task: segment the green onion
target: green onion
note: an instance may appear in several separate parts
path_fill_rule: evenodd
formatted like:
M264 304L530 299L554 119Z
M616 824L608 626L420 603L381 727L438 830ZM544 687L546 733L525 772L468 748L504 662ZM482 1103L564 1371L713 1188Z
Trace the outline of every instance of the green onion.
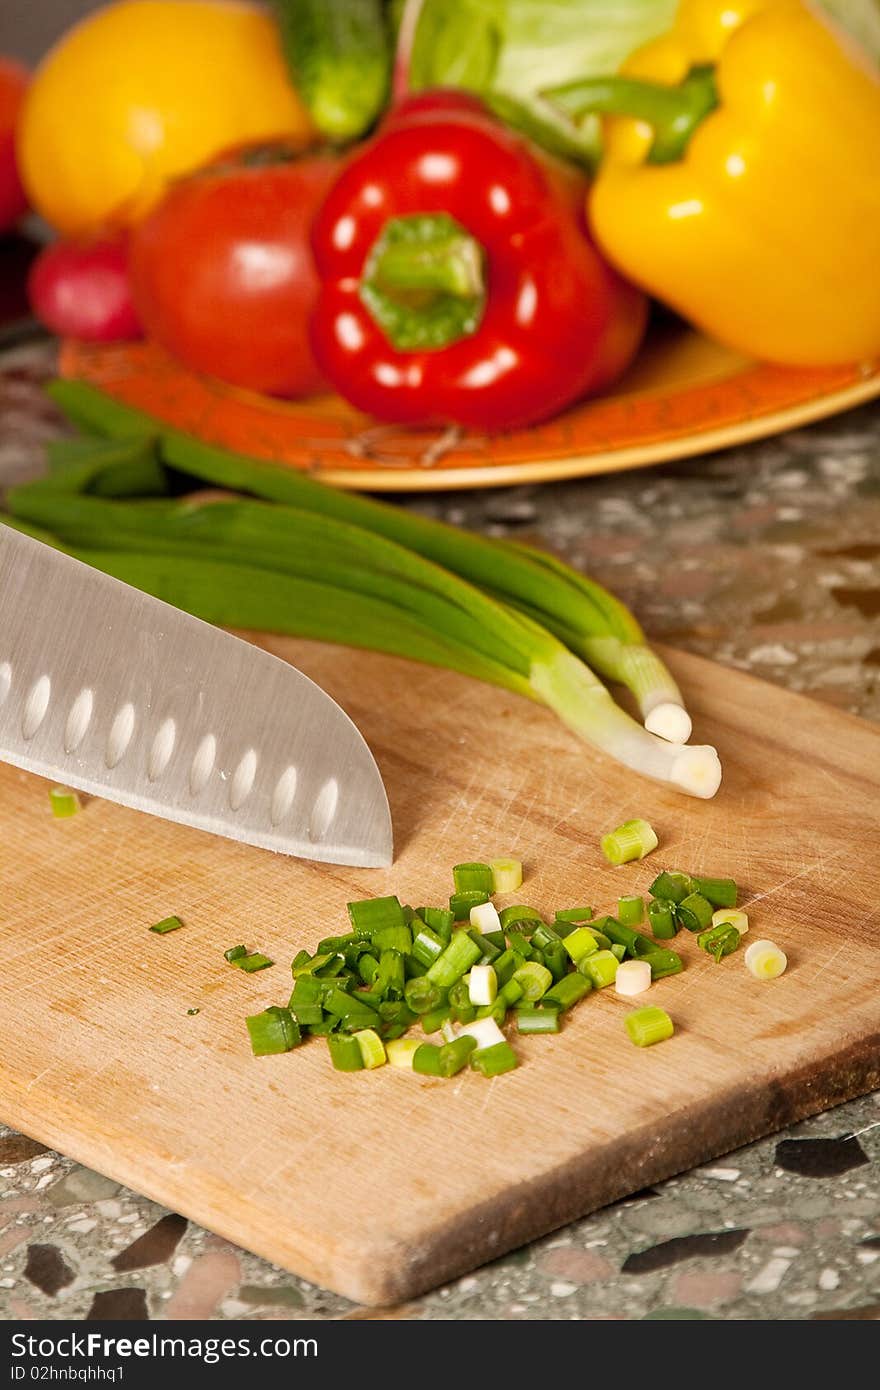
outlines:
M338 1071L351 1072L364 1069L363 1055L356 1035L351 1034L329 1033L327 1039L332 1065Z
M488 902L481 904L476 904L471 907L469 914L470 925L482 934L497 933L501 932L503 936L500 919L497 910L492 902Z
M614 942L607 947L619 962L623 961L626 956L626 947L620 943Z
M569 960L563 941L551 943L544 949L544 964L551 974L555 983L567 972Z
M656 944L649 938L629 927L625 926L612 918L607 917L600 920L601 929L611 944L615 942L625 947L630 956L642 956L656 950Z
M412 1060L412 1069L419 1074L431 1076L441 1076L440 1059L442 1048L438 1045L427 1043L421 1043L414 1053Z
M380 969L378 959L368 953L360 956L357 963L357 971L359 976L365 984L370 985L375 981Z
M49 794L50 805L53 817L58 818L69 818L77 813L80 808L80 801L78 795L74 790L63 787L57 786L50 789Z
M439 987L448 989L469 970L481 957L481 950L466 933L461 931L454 935L442 953L429 968L427 978Z
M456 895L473 891L483 892L487 897L494 892L494 878L492 870L489 864L478 862L461 863L453 867L453 876Z
M228 962L232 963L241 958L247 956L247 948L242 944L229 948L223 952L224 957Z
M737 900L737 884L732 878L707 878L692 876L693 888L716 908L735 908Z
M666 900L659 898L655 898L648 903L647 911L649 926L654 936L659 939L670 939L675 936L678 930L678 924L672 908Z
M712 925L716 926L726 923L735 926L741 937L749 931L749 919L747 913L741 910L733 909L719 909L712 914Z
M760 939L753 942L746 948L744 960L747 969L756 979L763 980L775 979L787 969L787 956L772 940Z
M544 966L533 961L529 961L517 970L513 976L513 981L518 984L522 992L522 996L531 1003L540 999L553 984L554 980L551 971Z
M683 964L679 955L673 951L666 949L660 950L656 949L638 958L645 961L650 967L652 980L661 978L681 972L683 968Z
M157 934L166 934L182 928L183 924L179 917L175 916L170 916L156 923L149 928L150 931Z
M576 966L586 957L598 949L596 938L592 931L584 927L580 927L568 935L563 942L563 947L570 958Z
M452 1010L447 1002L433 1010L423 1013L420 1020L423 1033L430 1034L439 1031L444 1023L452 1017ZM475 1017L475 1009L470 1010L471 1017Z
M200 1014L200 1009L197 1007L193 1007L186 1010L186 1016L194 1016Z
M500 894L515 892L521 887L523 879L523 867L521 861L514 858L506 857L492 860L489 865L492 875L493 884L492 893Z
M677 872L663 871L658 875L648 889L654 898L679 903L693 891L693 883L690 876Z
M454 923L454 915L450 910L443 908L426 907L419 909L418 915L429 929L435 932L445 943L449 941Z
M467 1066L470 1055L477 1049L477 1041L471 1036L461 1036L441 1046L438 1062L439 1074L444 1077L450 1077L457 1074Z
M536 929L531 925L543 923L543 919L540 913L532 907L521 905L512 905L501 910L499 917L501 927L505 932L509 929L520 928L522 932L526 934Z
M626 1030L632 1042L639 1047L651 1046L672 1036L674 1032L672 1020L663 1009L653 1006L646 1006L627 1015L625 1022Z
M556 929L542 922L536 928L531 938L532 947L543 951L549 946L561 945L562 938Z
M417 1038L398 1038L385 1042L385 1049L388 1063L393 1067L412 1071L414 1054L422 1044Z
M514 1069L519 1065L515 1052L505 1040L486 1048L479 1048L471 1052L469 1061L471 1069L478 1071L485 1077L494 1077Z
M740 934L736 927L728 923L720 923L697 935L697 945L712 955L717 963L725 956L733 952L738 946L740 942Z
M523 1034L560 1033L559 1010L528 1007L522 1007L517 1010L516 1017L518 1031Z
M581 924L591 920L593 916L593 911L591 907L586 906L560 910L555 911L555 923L566 923Z
M303 975L311 975L315 974L328 965L334 960L335 953L316 954L313 958L307 951L300 951L292 963L291 970L293 978L297 979ZM235 947L234 951L239 954L246 953L244 947ZM231 959L229 953L225 953L227 959Z
M289 1009L273 1006L258 1014L249 1017L245 1020L251 1043L253 1054L259 1056L278 1054L290 1051L302 1041L300 1030Z
M364 1068L369 1070L377 1068L386 1062L386 1052L384 1044L376 1032L369 1028L357 1032L353 1035L359 1047Z
M361 936L371 937L382 928L407 925L399 899L395 896L382 897L351 902L347 903L347 910L355 933Z
M524 934L511 930L507 930L507 937L510 948L518 954L525 960L531 959L534 954L534 949Z
M542 1002L545 1007L555 1003L560 1011L564 1012L571 1007L587 994L592 988L591 981L579 973L573 973L565 976L554 984L543 996Z
M620 897L618 900L617 918L623 926L634 926L642 922L645 916L645 906L643 897L633 895Z
M237 955L229 962L246 973L254 973L269 967L274 963L272 959L259 952L254 952Z
M407 956L411 951L413 938L410 927L404 924L385 926L372 932L371 941L373 948L381 952L388 950L393 950Z
M508 948L492 961L500 985L504 985L512 977L515 972L524 962L524 957L518 952Z
M451 894L449 900L449 907L455 922L464 921L469 921L472 908L488 902L488 894L481 890L469 890L464 892Z
M615 978L615 992L620 996L631 997L646 991L652 983L652 970L647 958L638 958L621 962Z
M659 842L655 832L648 822L642 819L633 819L622 824L617 829L602 837L601 844L602 852L608 862L616 866L645 857L649 853L656 849Z
M468 976L469 998L470 1003L476 1006L490 1006L494 1004L498 990L498 980L492 964L480 964L473 965Z
M416 960L427 967L441 954L446 944L442 938L428 926L424 926L417 932L412 945L412 954Z
M709 901L698 892L692 892L677 905L675 914L678 922L688 930L694 932L707 928L711 924L713 910Z
M379 968L372 986L381 998L403 998L406 984L404 957L400 952L393 950L386 950L381 953L379 960Z
M612 951L599 951L583 958L578 965L578 971L587 977L594 988L598 990L606 987L614 982L619 963Z

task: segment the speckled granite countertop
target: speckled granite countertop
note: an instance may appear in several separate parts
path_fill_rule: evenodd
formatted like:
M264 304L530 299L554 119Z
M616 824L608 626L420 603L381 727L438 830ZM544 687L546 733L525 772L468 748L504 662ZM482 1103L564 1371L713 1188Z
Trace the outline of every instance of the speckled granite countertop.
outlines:
M29 1140L0 1126L0 1316L6 1319L255 1319L383 1317L439 1319L702 1318L745 1319L880 1319L880 1094L850 1103L595 1214L404 1307L375 1313L307 1284ZM400 500L464 525L541 542L602 580L636 611L651 637L743 669L871 719L880 719L880 404L747 447L676 465L564 484ZM30 347L0 355L0 478L5 482L40 471L42 443L59 427L38 386L52 363L46 347Z

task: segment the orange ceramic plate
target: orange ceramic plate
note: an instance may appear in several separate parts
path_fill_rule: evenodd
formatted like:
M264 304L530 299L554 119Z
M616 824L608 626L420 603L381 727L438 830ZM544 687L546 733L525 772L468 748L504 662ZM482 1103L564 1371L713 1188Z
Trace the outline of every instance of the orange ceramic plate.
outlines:
M610 395L586 402L540 428L487 437L377 425L333 395L290 403L246 393L186 371L153 345L91 346L67 343L61 354L61 373L96 384L116 398L210 442L314 474L338 486L375 491L436 490L546 481L639 467L732 446L802 425L880 395L880 366L794 369L751 362L681 325L665 325L652 335L633 368Z

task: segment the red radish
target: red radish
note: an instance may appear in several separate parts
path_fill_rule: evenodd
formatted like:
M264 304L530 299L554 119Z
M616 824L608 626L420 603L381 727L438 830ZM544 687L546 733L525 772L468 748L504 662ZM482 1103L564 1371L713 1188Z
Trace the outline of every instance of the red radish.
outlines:
M58 241L46 247L37 257L28 278L28 293L33 311L43 324L59 336L97 342L125 341L140 338L142 331L132 298L128 272L128 253L126 241L117 238L81 243Z

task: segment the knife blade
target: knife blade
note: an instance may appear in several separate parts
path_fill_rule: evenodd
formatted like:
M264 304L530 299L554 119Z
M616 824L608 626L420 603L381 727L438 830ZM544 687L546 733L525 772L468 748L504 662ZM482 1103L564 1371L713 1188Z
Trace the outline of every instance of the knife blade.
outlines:
M0 528L0 759L63 784L165 818L282 853L319 861L377 868L392 863L392 833L389 806L379 769L356 726L326 692L293 666L248 643L98 571L6 526Z

